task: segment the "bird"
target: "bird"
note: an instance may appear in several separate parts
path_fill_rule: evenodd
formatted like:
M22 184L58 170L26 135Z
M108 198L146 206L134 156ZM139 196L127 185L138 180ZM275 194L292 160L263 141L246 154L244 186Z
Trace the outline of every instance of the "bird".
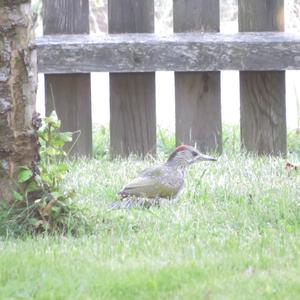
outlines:
M200 161L216 161L216 158L207 155L200 152L195 148L189 145L184 145L184 144L177 147L171 154L166 162L160 165L148 168L143 171L134 179L122 188L118 195L120 198L119 200L109 204L109 209L126 209L134 207L149 207L154 205L158 205L176 200L183 187L186 168L193 163Z

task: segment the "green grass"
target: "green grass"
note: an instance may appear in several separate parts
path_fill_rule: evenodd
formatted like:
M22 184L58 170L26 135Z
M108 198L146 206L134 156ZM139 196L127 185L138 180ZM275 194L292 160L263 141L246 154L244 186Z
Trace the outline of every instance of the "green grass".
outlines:
M285 159L266 157L259 158L234 151L238 146L238 138L228 138L225 142L225 152L216 163L199 163L188 170L184 192L177 203L159 208L107 211L106 205L115 199L115 195L122 186L144 168L156 162L150 159L143 161L132 158L125 160L81 160L71 163L71 170L64 187L76 190L76 203L85 212L89 225L88 231L78 236L45 236L17 238L3 237L0 241L0 299L279 299L298 299L300 294L300 175L289 173L284 169ZM291 160L299 160L297 142Z

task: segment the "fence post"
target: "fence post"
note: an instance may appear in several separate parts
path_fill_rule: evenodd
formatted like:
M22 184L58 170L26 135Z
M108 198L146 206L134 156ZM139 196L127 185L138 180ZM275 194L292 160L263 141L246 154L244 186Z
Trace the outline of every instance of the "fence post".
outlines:
M285 71L264 71L256 72L242 71L240 75L241 119L241 137L242 145L246 150L260 154L286 155L287 142L286 123L285 92ZM239 31L284 31L284 0L239 0Z
M72 154L78 154L90 156L92 152L92 131L91 108L91 97L90 74L53 74L45 76L46 113L48 116L54 108L55 109L62 124L62 130L75 132L80 130L80 135L72 150ZM43 22L44 34L89 34L89 0L82 1L74 0L43 0ZM77 140L74 135L73 141Z
M149 153L155 153L156 145L156 121L155 98L155 72L149 72L147 73L110 73L110 118L111 152L113 156L127 156L131 153L142 155ZM154 0L141 1L131 0L108 0L108 29L109 33L154 33ZM134 53L131 54L137 61L144 58L141 57L134 57Z
M176 143L196 144L199 149L203 151L222 151L221 95L220 90L220 72L175 72L175 89L176 133ZM174 24L174 32L180 32L197 31L202 32L219 31L219 0L192 0L188 1L184 0L173 0Z

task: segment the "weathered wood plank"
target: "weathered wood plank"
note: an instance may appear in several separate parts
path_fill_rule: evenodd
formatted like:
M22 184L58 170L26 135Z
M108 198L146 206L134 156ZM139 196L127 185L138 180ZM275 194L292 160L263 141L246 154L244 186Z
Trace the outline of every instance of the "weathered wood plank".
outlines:
M76 141L71 154L90 156L92 152L92 132L91 107L90 74L75 74L59 75L60 71L55 71L50 75L45 75L46 99L46 114L48 115L55 108L58 115L61 120L63 130L75 132L80 130L80 135L77 141L75 135L72 141ZM43 10L44 16L43 20L44 34L85 34L89 33L89 1L65 0L43 0ZM63 73L73 73L71 69Z
M43 0L43 25L45 34L78 34L89 33L89 1L67 0Z
M111 150L112 156L127 156L132 153L144 156L149 153L155 154L156 144L156 120L155 97L155 73L142 73L138 74L126 73L120 74L110 73L110 134ZM110 33L137 32L150 33L154 31L154 0L143 1L129 0L110 0L108 3L108 27ZM137 62L143 59L144 54L139 54L132 59ZM113 53L114 59L118 59L118 53ZM111 72L118 71L110 69Z
M111 121L110 126L110 130L113 155L118 155L127 156L131 153L142 155L149 153L155 153L156 130L155 121L155 111L152 110L155 108L155 91L153 87L155 84L155 77L153 73L134 73L129 76L125 73L115 73L110 81L110 115Z
M285 84L284 75L282 71L262 72L245 72L240 73L241 105L240 104L241 113L241 135L243 147L248 151L260 154L286 154L286 122L285 99Z
M260 154L285 155L287 150L286 116L285 97L285 73L281 71L273 72L240 72L241 118L241 133L242 145L246 150ZM284 0L254 0L250 1L244 0L239 0L239 27L240 31L284 31ZM300 60L297 54L295 61ZM272 59L279 60L279 55L277 59L273 56Z
M174 32L218 32L220 28L220 24L219 5L219 0L188 0L190 1L182 0L173 0L173 22Z
M221 152L222 147L221 142L221 133L222 129L221 118L220 95L220 79L215 72L207 72L200 74L197 76L193 73L180 73L180 76L175 76L176 109L176 140L177 144L185 143L195 145L203 152L212 151L217 151Z
M150 33L154 32L154 1L152 0L143 1L131 0L108 0L108 28L109 33Z
M175 89L176 133L176 144L184 143L193 145L196 144L199 149L204 152L217 150L221 153L222 147L221 134L222 130L221 115L220 72L195 72L191 73L181 72L175 72ZM201 32L205 31L212 32L219 31L219 0L193 0L189 1L181 0L174 0L174 32L196 31ZM203 53L198 53L198 55L203 55Z
M90 76L85 74L58 74L51 76L51 78L45 82L46 106L46 111L49 113L55 109L60 120L62 120L62 131L80 131L75 134L74 133L73 142L79 137L78 142L73 146L77 148L72 153L76 154L87 155L91 154L92 139L91 120L91 108L90 101L91 97L90 80ZM69 149L74 145L70 145Z
M38 64L39 72L46 73L70 73L93 72L145 72L162 70L171 71L205 71L228 70L271 70L300 69L300 34L276 32L265 32L249 33L248 32L235 34L207 33L181 33L163 36L151 34L116 34L96 36L82 35L53 35L41 37L36 40L38 55Z
M249 1L245 0L238 0L239 18L239 32L262 32L267 31L271 32L276 31L284 31L284 0L253 0Z

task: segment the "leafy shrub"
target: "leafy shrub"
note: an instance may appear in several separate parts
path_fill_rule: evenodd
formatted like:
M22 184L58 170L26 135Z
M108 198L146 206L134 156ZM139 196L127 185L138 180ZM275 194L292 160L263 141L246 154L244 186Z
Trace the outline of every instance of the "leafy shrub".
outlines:
M19 168L16 185L16 189L13 193L14 199L13 203L1 203L0 224L0 234L8 234L17 235L25 233L49 232L76 233L79 225L84 221L84 216L80 210L72 200L74 191L67 191L62 188L61 184L69 169L68 165L65 161L66 153L63 148L65 144L72 141L72 133L68 132L60 132L60 121L58 120L55 111L50 116L43 119L42 126L38 132L40 146L40 155L39 170L35 175L30 168L24 166Z

